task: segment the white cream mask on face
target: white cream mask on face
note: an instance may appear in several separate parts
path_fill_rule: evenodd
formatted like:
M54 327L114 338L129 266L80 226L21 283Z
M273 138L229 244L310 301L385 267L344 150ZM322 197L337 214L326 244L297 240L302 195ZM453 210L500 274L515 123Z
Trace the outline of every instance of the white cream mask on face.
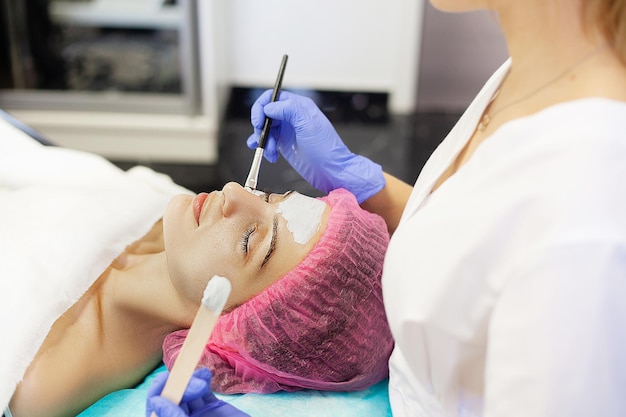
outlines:
M286 221L288 230L292 233L295 242L301 244L306 244L318 231L321 224L326 205L323 201L309 197L297 193L293 193L287 198L278 204L278 208L276 212L281 214Z

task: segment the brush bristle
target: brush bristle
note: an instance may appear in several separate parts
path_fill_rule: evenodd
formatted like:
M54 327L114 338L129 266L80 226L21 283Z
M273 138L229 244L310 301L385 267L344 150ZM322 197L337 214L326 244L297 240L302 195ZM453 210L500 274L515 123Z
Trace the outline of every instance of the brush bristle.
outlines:
M222 310L226 302L231 291L231 284L230 280L224 277L215 275L208 282L203 295L202 304L210 310L219 314Z

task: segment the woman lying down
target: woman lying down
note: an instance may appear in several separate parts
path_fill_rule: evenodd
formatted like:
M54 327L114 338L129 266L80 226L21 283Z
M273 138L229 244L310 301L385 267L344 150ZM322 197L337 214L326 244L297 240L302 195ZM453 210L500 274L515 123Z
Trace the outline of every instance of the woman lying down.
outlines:
M65 149L45 147L22 138L19 146L4 144L1 173L0 220L3 232L0 249L11 257L1 276L3 339L11 341L1 356L1 374L11 376L3 383L1 410L8 404L13 417L74 416L113 390L133 387L160 364L165 349L167 366L171 365L199 306L208 279L216 274L230 278L233 289L201 362L213 371L213 391L227 393L291 391L305 388L342 391L365 389L385 378L392 343L383 308L380 280L388 236L384 220L361 209L352 194L339 189L318 200L295 193L278 194L250 193L234 182L226 184L221 191L194 195L174 185L168 179L141 167L124 173L98 157Z

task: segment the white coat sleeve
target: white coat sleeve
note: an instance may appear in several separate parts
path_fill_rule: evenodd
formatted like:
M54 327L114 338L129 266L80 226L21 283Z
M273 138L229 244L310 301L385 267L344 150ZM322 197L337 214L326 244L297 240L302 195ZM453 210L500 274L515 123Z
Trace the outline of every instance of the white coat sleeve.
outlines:
M592 416L615 417L626 417L626 245L603 242L571 243L544 251L516 272L501 293L495 305L489 327L484 412L484 417L551 417L555 416L584 417Z

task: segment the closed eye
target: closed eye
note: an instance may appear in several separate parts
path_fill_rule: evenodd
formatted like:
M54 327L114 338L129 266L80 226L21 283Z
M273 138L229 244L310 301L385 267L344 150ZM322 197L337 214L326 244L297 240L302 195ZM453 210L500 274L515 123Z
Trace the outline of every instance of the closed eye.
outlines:
M244 232L240 242L240 247L243 253L247 255L249 250L249 243L250 237L256 230L256 225L254 225Z
M271 194L267 196L267 202L271 203L272 204L278 203L287 199L294 192L293 190L289 190L283 194Z
M254 194L258 196L266 202L271 203L278 202L274 199L278 197L278 201L280 201L285 200L288 196L294 192L293 190L290 190L281 195L279 194L275 194L270 190L267 189L262 191L258 190L252 191ZM273 198L269 198L273 196L275 197ZM271 202L270 199L272 200Z
M246 189L246 190L255 195L259 197L264 201L267 202L269 201L269 196L273 193L269 190L256 190Z

